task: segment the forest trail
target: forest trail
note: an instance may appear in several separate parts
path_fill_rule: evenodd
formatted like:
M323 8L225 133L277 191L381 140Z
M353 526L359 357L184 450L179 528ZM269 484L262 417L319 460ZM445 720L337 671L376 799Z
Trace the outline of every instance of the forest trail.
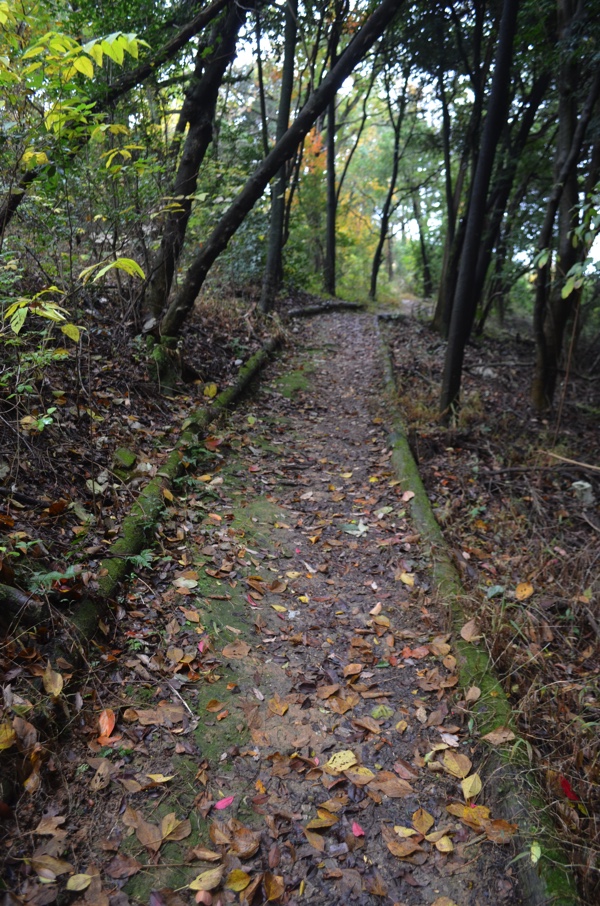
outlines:
M36 836L37 858L62 856L83 879L79 904L178 906L189 903L377 904L459 906L521 902L510 861L515 855L510 825L495 819L488 789L466 801L463 788L475 790L484 758L458 690L450 620L430 581L430 554L411 521L411 487L391 469L386 406L377 361L378 336L371 315L338 313L295 324L287 352L270 366L257 388L205 442L205 458L195 464L191 483L173 499L162 532L164 559L151 570L139 571L119 611L118 635L105 650L85 728L89 741L57 757L57 790L45 807L46 836ZM68 852L56 833L68 829ZM64 890L66 874L56 882Z

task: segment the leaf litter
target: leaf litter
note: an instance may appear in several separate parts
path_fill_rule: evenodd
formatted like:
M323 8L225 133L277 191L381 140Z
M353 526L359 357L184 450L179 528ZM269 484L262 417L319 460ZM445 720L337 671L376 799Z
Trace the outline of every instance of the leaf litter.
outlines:
M2 729L3 745L15 745L34 766L28 805L36 848L25 857L25 843L17 837L8 840L10 870L23 904L53 903L64 888L82 893L77 904L134 904L319 903L349 900L364 903L468 903L492 890L498 902L521 902L510 863L516 827L493 816L493 802L478 772L484 750L470 728L467 710L457 708L454 644L431 582L431 564L409 517L413 492L392 472L370 323L363 315L344 325L345 350L335 348L339 314L302 327L305 347L313 347L311 387L289 399L278 389L285 376L281 363L272 366L268 382L205 444L184 492L176 494L158 534L163 556L154 569L141 567L118 610L116 629L98 648L101 681L85 688L71 742L60 758L40 752L35 729L19 716ZM40 820L34 796L44 763L61 779ZM59 672L48 664L41 675L48 696L57 699L63 690ZM487 736L492 744L509 744L511 731L502 727ZM308 353L295 353L295 368L309 362Z

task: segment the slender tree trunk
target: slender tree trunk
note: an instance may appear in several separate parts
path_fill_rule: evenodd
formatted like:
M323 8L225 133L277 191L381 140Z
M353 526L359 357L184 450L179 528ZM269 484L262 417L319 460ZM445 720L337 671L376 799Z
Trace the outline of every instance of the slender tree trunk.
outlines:
M488 192L497 146L506 118L509 94L510 73L519 4L519 0L505 0L499 32L495 65L489 103L483 129L481 147L473 180L463 248L461 257L446 354L440 406L443 417L449 417L459 400L464 354L464 350L472 328L478 300L472 296L473 280L482 228L484 222Z
M418 189L412 192L413 213L418 226L419 236L419 243L421 255L423 282L423 296L430 299L433 295L433 281L430 262L425 233Z
M280 286L283 274L282 255L286 204L287 172L286 164L282 164L272 186L271 213L266 261L261 294L261 310L266 312L272 309ZM286 7L284 42L284 57L276 134L276 141L280 140L288 129L294 80L294 71L297 34L297 0L288 0Z
M269 154L256 169L240 193L223 216L190 266L180 290L173 299L163 318L160 328L162 335L170 336L179 332L194 304L196 298L211 267L254 205L262 195L268 183L284 162L291 157L318 117L326 108L344 80L362 59L402 8L402 0L383 0L352 39L334 66L311 95L291 126Z
M336 107L335 96L328 106L327 115L327 170L326 174L327 184L326 217L326 246L324 268L324 289L330 295L335 296L336 290L336 230L337 204L335 162L336 138Z
M263 70L262 61L261 42L262 32L261 28L260 9L257 7L255 11L255 28L256 52L260 109L261 115L261 131L263 146L263 153L266 158L269 151L268 122L267 117Z
M180 117L189 123L182 154L171 195L177 200L177 208L169 214L163 229L161 245L154 260L144 300L144 308L150 315L152 320L146 324L146 329L158 320L163 310L170 291L192 209L199 169L213 137L213 125L219 90L227 68L235 57L238 32L246 19L246 8L233 2L225 17L215 25L210 42L213 51L208 61L203 59L203 47L198 53L195 76L186 96Z
M600 69L596 70L586 99L572 136L570 146L565 156L557 161L557 175L552 192L549 198L538 242L538 254L548 252L537 270L534 312L534 336L536 344L536 359L534 377L532 385L532 402L537 411L543 411L551 405L555 388L558 363L557 357L560 353L558 346L558 332L561 328L560 312L554 315L548 311L552 284L552 258L550 250L555 220L565 188L572 173L576 171L588 126L600 94ZM562 154L566 149L566 141L563 137Z
M399 107L397 117L394 116L389 79L386 79L387 105L388 113L394 136L392 167L387 193L382 210L378 241L372 262L369 298L375 301L377 294L377 287L379 272L383 258L385 243L388 236L389 224L392 213L394 195L396 190L399 169L401 132L406 108L408 83L410 72L409 68L404 74L404 81L399 101Z

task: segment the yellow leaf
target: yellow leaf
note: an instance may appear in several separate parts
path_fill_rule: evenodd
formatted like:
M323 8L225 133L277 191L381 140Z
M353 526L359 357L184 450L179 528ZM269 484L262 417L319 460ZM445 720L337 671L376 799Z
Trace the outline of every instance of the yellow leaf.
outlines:
M91 79L94 77L94 69L92 61L87 57L81 56L74 59L73 65L77 71L81 73L87 77Z
M166 783L172 779L177 775L166 776L160 773L155 774L147 774L146 776L154 782L157 783Z
M72 891L83 891L89 886L92 880L91 876L87 874L76 874L69 878L66 885L66 889Z
M524 582L517 585L515 592L515 596L518 601L522 601L526 600L533 595L534 589L530 582Z
M472 767L472 761L465 755L448 750L444 752L443 761L444 766L447 772L460 779L467 777Z
M189 889L201 891L209 891L214 889L219 886L223 876L224 870L224 866L220 866L203 872L194 879L189 885Z
M16 735L10 722L6 721L0 724L0 751L11 747L16 741Z
M410 574L406 572L402 572L399 577L402 582L409 587L413 587L415 582L414 577Z
M451 839L446 834L438 840L434 842L434 845L439 852L448 853L453 851L454 847Z
M482 786L481 777L477 774L473 774L462 780L461 785L465 799L468 800L474 798L481 792Z
M343 750L333 754L323 768L328 774L338 775L351 768L357 763L357 758L351 750Z
M282 613L287 612L287 608L281 605L277 604L272 604L271 607L277 612Z
M56 697L61 693L64 683L62 675L58 672L52 669L49 662L43 674L42 679L44 688L47 694Z
M61 326L61 331L68 337L75 342L79 342L80 338L80 328L74 324L70 323Z
M217 394L218 390L217 383L212 382L205 385L203 392L204 396L210 398L214 398Z
M250 875L241 869L235 869L228 875L225 887L236 892L240 892L246 888L250 882L251 878Z
M394 826L394 830L400 837L404 838L408 838L415 835L417 832L414 828L410 828L402 826Z
M162 491L163 497L170 502L174 502L174 496L171 491L167 488L163 488Z

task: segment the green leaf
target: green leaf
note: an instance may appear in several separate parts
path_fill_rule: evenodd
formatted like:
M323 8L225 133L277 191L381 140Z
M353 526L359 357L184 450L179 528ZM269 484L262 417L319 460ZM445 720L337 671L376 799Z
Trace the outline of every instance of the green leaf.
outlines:
M24 307L19 308L10 320L10 326L14 333L18 335L24 323L28 313L28 308L24 306Z

